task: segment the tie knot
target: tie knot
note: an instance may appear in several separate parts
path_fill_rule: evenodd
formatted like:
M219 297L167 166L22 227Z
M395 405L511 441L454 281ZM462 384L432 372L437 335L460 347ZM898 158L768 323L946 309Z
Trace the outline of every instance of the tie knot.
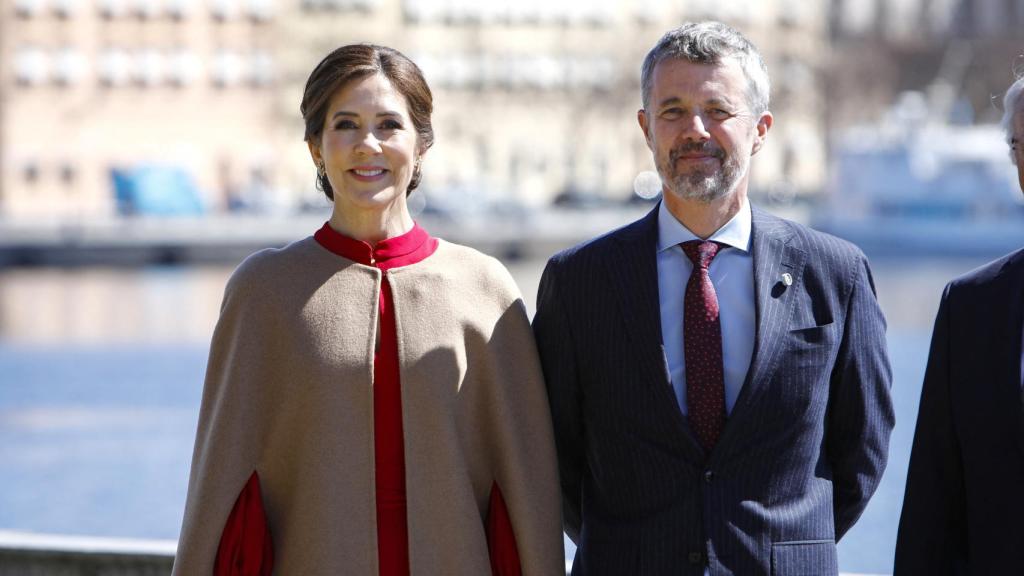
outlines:
M694 265L703 269L707 269L720 248L720 244L710 241L692 240L681 243L681 246L684 252Z

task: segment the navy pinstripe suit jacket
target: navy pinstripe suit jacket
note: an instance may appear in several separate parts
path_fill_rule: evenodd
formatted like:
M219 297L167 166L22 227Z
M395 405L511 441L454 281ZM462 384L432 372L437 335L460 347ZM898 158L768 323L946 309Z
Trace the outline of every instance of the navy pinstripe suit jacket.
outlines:
M741 394L712 453L705 454L690 431L673 395L662 348L656 262L657 208L644 219L550 258L541 280L534 326L546 378L558 449L566 530L578 546L572 575L702 575L706 565L712 575L825 575L838 573L835 543L860 516L885 467L889 435L894 424L884 322L865 257L852 244L754 209L752 235L757 328L753 358ZM787 287L780 279L787 271L795 281Z
M944 291L936 319L923 386L896 547L895 572L896 576L991 575L1021 574L1024 570L1024 415L1021 386L1022 325L1024 321L1024 249L986 265L951 282Z

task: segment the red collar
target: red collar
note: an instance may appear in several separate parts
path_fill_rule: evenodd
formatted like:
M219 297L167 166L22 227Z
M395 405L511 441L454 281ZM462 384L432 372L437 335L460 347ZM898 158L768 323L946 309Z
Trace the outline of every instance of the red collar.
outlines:
M324 248L337 255L362 264L376 267L383 270L410 265L421 261L429 256L437 249L438 240L432 237L416 223L410 231L399 236L388 238L377 243L375 248L368 243L351 238L336 231L326 222L314 235L315 240Z

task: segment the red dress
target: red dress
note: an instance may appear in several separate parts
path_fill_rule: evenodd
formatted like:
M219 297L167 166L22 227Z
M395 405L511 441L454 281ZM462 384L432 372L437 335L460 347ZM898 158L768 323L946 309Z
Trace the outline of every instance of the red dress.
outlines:
M379 576L409 576L408 535L406 505L404 442L397 338L391 286L383 274L379 299L379 339L374 358L374 421L376 500ZM272 536L267 525L257 474L255 470L242 491L225 525L215 563L214 576L270 576L273 565ZM347 259L385 271L394 268L414 264L430 256L437 248L438 242L417 225L403 235L381 241L376 246L344 236L325 224L313 237L325 249ZM521 569L511 522L499 488L495 482L492 489L486 527L492 572L496 576L519 576Z

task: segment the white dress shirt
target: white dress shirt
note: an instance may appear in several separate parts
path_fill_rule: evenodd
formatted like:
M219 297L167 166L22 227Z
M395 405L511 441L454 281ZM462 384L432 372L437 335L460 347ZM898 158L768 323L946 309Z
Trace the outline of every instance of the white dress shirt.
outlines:
M709 267L709 274L717 296L722 337L726 412L730 414L737 400L751 362L756 329L754 280L752 256L750 250L752 221L749 203L744 199L744 204L736 215L707 239L727 246L720 249ZM657 268L662 335L669 372L678 404L683 413L687 414L684 346L684 303L686 286L694 266L678 244L690 240L701 240L673 216L662 201L658 216Z

